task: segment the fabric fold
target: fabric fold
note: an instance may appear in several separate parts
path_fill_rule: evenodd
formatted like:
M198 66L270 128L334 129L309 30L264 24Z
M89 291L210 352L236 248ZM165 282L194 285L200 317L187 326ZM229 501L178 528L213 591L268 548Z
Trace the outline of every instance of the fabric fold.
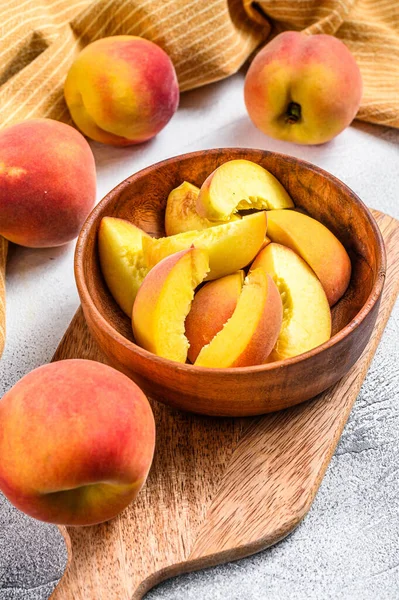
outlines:
M159 44L170 56L175 66L182 91L201 86L224 78L236 72L256 50L275 34L286 29L303 30L308 34L334 34L348 46L358 61L364 81L364 96L358 115L358 119L399 128L399 4L388 0L260 0L198 0L191 2L183 0L10 0L0 11L2 34L0 46L0 124L4 126L32 117L48 117L68 121L69 117L63 98L63 82L74 57L88 43L105 36L125 34L142 36Z

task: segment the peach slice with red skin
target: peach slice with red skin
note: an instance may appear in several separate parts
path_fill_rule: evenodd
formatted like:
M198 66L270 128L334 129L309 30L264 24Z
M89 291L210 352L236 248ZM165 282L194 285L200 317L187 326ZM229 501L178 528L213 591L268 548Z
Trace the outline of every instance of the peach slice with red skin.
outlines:
M199 215L210 220L221 221L228 221L234 213L240 210L251 209L276 209L293 208L294 204L282 184L268 171L259 165L251 161L240 159L225 162L209 175L201 187L196 206Z
M319 280L306 262L291 249L276 243L271 243L262 250L252 264L250 271L263 269L266 274L270 275L277 286L280 293L283 305L283 320L281 330L275 345L269 357L268 362L289 358L308 351L327 341L331 335L331 314L326 295Z
M264 243L267 226L267 216L265 210L246 216L241 219L199 231L190 231L159 239L143 237L143 251L147 266L151 268L164 258L178 251L189 248L193 245L197 248L203 249L208 253L210 270L206 280L216 279L232 273L248 265L254 258Z
M186 319L185 326L186 336L190 345L188 353L189 360L194 363L202 348L209 343L222 328L234 312L241 292L244 279L244 271L241 270L237 272L207 283L196 293L189 313Z
M240 367L262 364L266 361L275 344L279 334L282 322L282 304L279 292L271 277L265 274L263 268L252 270L246 278L233 315L211 341L210 343L202 348L195 362L196 366L219 368Z
M348 287L351 275L351 261L343 245L331 231L317 220L300 212L289 210L277 210L268 212L268 236L272 241L289 247L302 257L310 266L319 278L327 296L330 306L334 305L342 296Z
M139 290L133 307L132 320L133 334L138 345L159 356L182 363L186 361L189 344L185 334L185 320L189 312L194 295L195 288L202 282L209 270L208 254L203 250L192 247L167 257L156 265L148 274L144 280Z

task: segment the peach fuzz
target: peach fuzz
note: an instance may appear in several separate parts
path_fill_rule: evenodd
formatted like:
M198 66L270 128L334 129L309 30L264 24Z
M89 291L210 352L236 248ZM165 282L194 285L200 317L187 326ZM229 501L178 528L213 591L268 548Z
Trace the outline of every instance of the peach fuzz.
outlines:
M287 31L278 35L257 54L247 73L244 88L245 101L248 113L256 127L269 136L280 139L302 144L319 144L329 141L347 127L355 117L359 107L362 95L362 81L360 71L355 59L343 42L333 36L324 34L312 35L291 31Z
M193 364L199 353L204 346L210 343L215 336L223 327L233 314L240 296L244 279L244 271L241 270L237 272L207 283L196 293L189 313L185 322L185 334L189 342L188 358Z
M198 366L216 368L242 367L263 364L267 359L275 344L279 334L282 322L282 304L279 292L271 277L260 268L251 271L246 278L234 313L224 326L208 344L202 348L194 364Z
M178 251L189 248L193 245L197 248L203 249L208 253L210 270L206 280L216 279L235 272L249 264L254 258L264 243L267 226L267 215L264 210L253 214L245 216L241 219L212 227L201 231L192 231L158 239L150 238L143 238L143 251L147 266L151 268L164 258Z
M71 525L88 525L112 519L135 498L146 479L152 461L155 442L155 425L150 405L140 388L127 377L109 366L93 361L75 359L61 361L40 367L22 378L0 401L0 489L17 508L34 518L53 523Z
M181 185L171 191L168 197L165 215L165 231L167 236L175 235L183 232L196 230L199 231L221 223L211 221L199 215L196 206L196 202L200 189L185 180ZM233 215L230 220L236 220L240 218L238 215Z
M149 351L159 356L182 363L186 362L189 343L185 335L184 322L189 312L194 295L194 290L204 279L209 270L209 265L207 253L197 248L192 247L167 257L156 265L145 278L139 290L133 307L132 320L133 333L137 344Z
M179 90L175 70L169 57L160 47L148 40L136 36L122 35L103 38L93 42L84 48L74 61L67 75L64 88L65 99L74 122L85 135L97 141L118 146L124 146L143 142L152 138L166 125L177 109L179 98Z
M48 247L62 245L76 238L83 223L94 204L96 193L96 178L94 158L89 145L83 136L71 126L49 119L32 119L9 127L0 131L0 234L10 241L27 247Z
M269 357L268 362L289 358L310 350L328 340L331 335L331 316L327 298L320 282L308 264L289 248L272 242L261 251L250 268L250 272L263 269L265 273L272 277L278 288L283 305L283 317L282 326L276 343Z
M198 214L210 220L225 221L229 220L234 213L240 210L253 209L276 209L293 208L294 204L284 187L270 172L254 162L242 159L226 161L208 176L201 187L196 203Z
M311 267L321 282L327 296L330 306L334 305L346 291L351 277L351 261L343 245L330 230L317 220L297 211L281 211L270 211L268 218L268 236L272 241L289 247L302 257Z
M113 217L104 217L101 221L98 234L98 245L100 262L102 273L109 289L116 302L131 319L133 304L139 288L148 272L142 250L142 237L150 237L145 232L127 220Z

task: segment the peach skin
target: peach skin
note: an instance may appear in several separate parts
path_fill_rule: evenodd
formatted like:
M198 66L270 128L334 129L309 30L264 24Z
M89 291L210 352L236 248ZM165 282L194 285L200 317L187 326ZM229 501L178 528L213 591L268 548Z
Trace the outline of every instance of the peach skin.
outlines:
M204 346L210 343L215 336L223 327L233 314L242 290L244 278L244 271L241 270L237 272L207 283L195 294L190 311L185 322L185 334L189 342L188 358L193 364L199 353Z
M102 273L109 289L116 302L131 319L133 304L139 288L149 270L146 265L142 250L142 237L149 237L147 233L126 220L112 217L104 217L101 222L98 234L98 245L100 262Z
M272 279L261 268L252 270L246 278L233 315L211 341L210 343L202 348L195 362L197 366L217 368L239 367L263 364L274 347L279 334L282 322L282 302L277 288Z
M0 401L0 489L15 506L30 516L47 522L68 525L89 525L105 521L114 517L134 500L145 481L152 462L155 442L155 425L150 405L140 388L127 377L109 366L94 361L74 359L57 362L40 367L22 378Z
M96 40L84 48L73 63L67 75L64 88L65 99L74 122L83 133L94 140L107 144L122 146L140 143L152 138L164 128L177 109L179 98L179 90L175 70L169 57L161 48L151 41L136 36L120 35Z
M175 235L183 232L196 230L199 231L221 223L211 221L199 215L196 206L196 202L200 189L185 180L181 185L171 191L168 197L165 215L165 231L167 236ZM232 215L231 220L236 220L240 218L238 215Z
M301 354L327 341L331 335L331 315L326 295L320 282L308 264L289 248L272 242L261 251L251 266L250 272L261 269L272 277L278 288L283 305L283 318L281 330L276 343L269 357L268 362L280 360Z
M194 295L194 290L204 279L209 270L208 256L205 251L192 247L167 257L156 265L145 278L139 290L133 307L132 320L133 333L137 344L149 351L159 356L182 363L186 362L189 343L185 335L184 322L189 312Z
M196 203L198 214L210 220L223 221L229 220L233 214L239 210L254 209L276 209L293 208L294 204L284 187L270 172L254 162L242 159L226 161L209 175L201 187Z
M143 251L147 266L151 268L164 258L178 251L190 248L191 244L197 248L201 248L207 251L209 258L209 272L206 280L216 279L235 272L249 264L254 258L264 242L267 228L267 216L265 211L262 211L246 216L241 219L209 228L202 231L192 231L158 239L152 238L143 238Z
M317 220L296 211L277 211L268 212L268 236L272 241L289 247L302 257L310 266L319 278L327 296L330 306L334 305L346 291L351 277L351 261L343 245L330 230Z
M9 127L0 131L0 234L10 241L27 247L48 247L62 245L76 238L83 223L94 204L96 195L96 178L94 158L89 145L83 136L71 126L49 119L32 119Z
M244 88L245 102L249 116L257 127L268 136L301 144L319 144L329 141L347 127L355 117L359 107L362 95L362 81L360 71L355 59L345 44L334 36L322 34L313 35L292 31L287 31L278 35L256 55L247 73Z

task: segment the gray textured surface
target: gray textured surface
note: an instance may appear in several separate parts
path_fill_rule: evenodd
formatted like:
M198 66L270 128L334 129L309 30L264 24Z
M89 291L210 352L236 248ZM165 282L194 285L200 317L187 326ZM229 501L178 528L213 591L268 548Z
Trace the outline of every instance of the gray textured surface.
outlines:
M146 600L196 600L200 598L205 600L310 600L398 600L399 593L399 397L396 367L399 363L399 309L390 321L365 383L354 407L334 457L331 462L309 514L291 535L274 547L241 561L180 577L161 584L146 595Z
M339 600L398 600L399 596L399 456L398 358L399 309L397 305L359 397L309 515L292 535L275 547L245 560L177 578L160 585L146 596L150 600ZM268 139L253 127L246 116L242 96L242 73L223 82L183 95L179 112L164 131L150 144L124 149L109 148L93 144L98 171L98 199L134 171L163 158L196 149L225 146L258 147L294 155L319 165L342 179L369 205L399 217L399 131L368 125L351 127L326 146L306 148ZM50 359L78 304L78 299L73 278L73 244L66 248L36 251L19 248L12 249L7 273L8 329L6 350L0 363L0 396L28 371ZM0 499L0 600L44 600L51 592L52 582L61 572L66 559L65 548L57 529L25 518Z
M57 528L37 521L26 516L10 505L0 492L0 600L41 600L49 597L64 572L67 556L66 548L62 537Z

